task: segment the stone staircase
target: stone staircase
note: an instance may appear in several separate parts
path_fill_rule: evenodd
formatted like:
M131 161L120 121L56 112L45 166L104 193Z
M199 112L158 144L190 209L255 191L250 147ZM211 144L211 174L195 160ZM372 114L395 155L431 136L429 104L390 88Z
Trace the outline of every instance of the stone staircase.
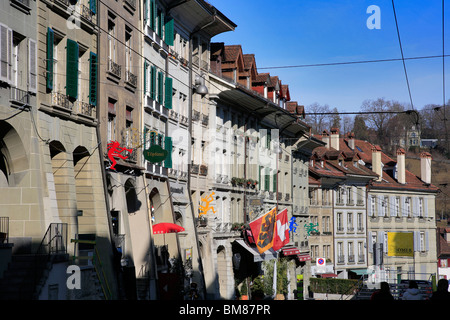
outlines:
M23 255L13 255L9 264L8 269L4 272L3 276L0 280L0 300L30 300L37 299L39 292L38 288L42 286L48 276L49 271L51 270L52 262L49 258L48 254L43 255L31 254L25 254Z

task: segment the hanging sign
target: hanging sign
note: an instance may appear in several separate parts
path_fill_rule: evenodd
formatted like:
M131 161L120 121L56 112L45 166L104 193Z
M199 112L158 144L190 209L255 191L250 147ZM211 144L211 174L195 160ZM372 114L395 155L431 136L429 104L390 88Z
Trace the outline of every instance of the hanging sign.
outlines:
M117 160L114 158L126 159L129 157L127 156L122 155L122 152L126 151L130 153L131 154L133 150L132 149L128 149L124 147L120 147L120 146L119 142L115 141L111 141L107 146L108 150L108 157L112 164L109 169L116 170L115 165L117 164Z
M145 159L150 162L153 163L159 163L166 159L167 155L168 155L168 151L163 149L161 146L154 144L156 145L152 145L149 149L144 150L143 154Z

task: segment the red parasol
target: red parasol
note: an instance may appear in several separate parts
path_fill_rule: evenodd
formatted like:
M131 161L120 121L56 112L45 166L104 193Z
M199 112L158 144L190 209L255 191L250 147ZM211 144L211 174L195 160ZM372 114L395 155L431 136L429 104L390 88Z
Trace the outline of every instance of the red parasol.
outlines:
M181 232L186 230L182 227L176 224L170 223L159 223L154 225L153 226L153 234L159 234L172 233L176 233Z

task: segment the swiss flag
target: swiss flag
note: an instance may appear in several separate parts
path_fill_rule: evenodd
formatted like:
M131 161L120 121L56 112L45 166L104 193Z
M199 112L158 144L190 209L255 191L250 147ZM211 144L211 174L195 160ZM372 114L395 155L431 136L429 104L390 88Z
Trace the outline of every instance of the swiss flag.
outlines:
M288 243L289 243L289 228L287 212L287 208L285 209L284 209L277 215L276 220L275 232L273 245L272 249L276 251L280 249Z

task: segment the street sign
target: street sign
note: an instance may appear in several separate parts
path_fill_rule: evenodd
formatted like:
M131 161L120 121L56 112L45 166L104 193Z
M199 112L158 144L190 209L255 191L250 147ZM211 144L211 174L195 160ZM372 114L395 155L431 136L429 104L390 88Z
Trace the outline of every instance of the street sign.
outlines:
M326 272L326 259L324 258L317 258L316 261L316 266L317 268L316 273L321 274Z

